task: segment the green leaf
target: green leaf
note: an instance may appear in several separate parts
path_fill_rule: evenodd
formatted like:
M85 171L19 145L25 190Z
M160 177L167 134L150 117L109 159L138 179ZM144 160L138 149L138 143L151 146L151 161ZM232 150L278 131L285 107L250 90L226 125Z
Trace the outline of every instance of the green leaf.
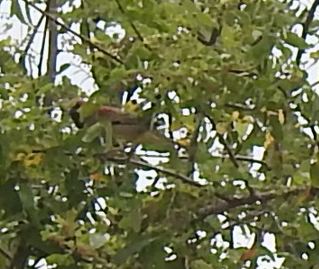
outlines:
M6 100L10 99L9 98L9 94L7 89L0 87L0 95L1 99Z
M299 37L296 33L290 32L287 33L287 38L285 40L287 43L293 46L297 47L301 49L305 49L309 47L309 46L303 38Z
M94 234L90 234L89 239L90 245L94 248L96 249L101 247L107 243L110 239L110 235L109 234L105 234L95 233Z
M70 67L72 65L68 63L61 65L59 69L58 74L62 73L64 71Z
M4 217L12 217L16 214L22 212L23 206L19 198L19 196L16 190L15 191L16 184L16 180L12 179L8 179L5 183L1 184L0 189L0 208L2 208L5 212Z
M36 207L35 199L32 188L31 187L29 183L25 182L21 182L20 181L19 186L18 194L24 209L30 219L31 223L32 223L37 226L41 225L40 224L38 216L38 211Z
M133 240L129 243L123 249L119 250L115 256L114 257L114 263L117 264L121 264L125 262L129 257L130 256L140 251L145 247L157 239L157 235L156 237L152 237L151 235L142 235Z
M142 217L141 212L139 207L134 207L133 210L131 210L130 214L134 232L138 233L140 231L141 227Z
M237 131L239 136L242 137L245 135L246 135L248 128L251 124L252 123L241 121L243 122L237 121L239 122L236 122L235 126L235 130Z
M55 264L61 266L63 265L66 266L74 264L74 261L71 255L69 254L52 254L46 257L47 264Z
M99 122L98 122L94 124L93 125L86 129L85 134L82 139L83 142L88 143L92 142L92 141L101 136L103 130L105 129L103 125Z
M47 93L52 90L52 88L55 86L51 83L46 83L46 84L39 88L39 90L37 92L37 96L39 96L43 94Z
M212 269L212 266L204 261L205 260L200 259L199 260L195 260L191 262L190 267L192 269Z
M212 27L212 26L214 22L210 15L202 12L198 12L196 15L197 18L201 24Z
M28 24L28 21L27 23L22 12L21 6L20 5L20 1L18 0L12 0L11 3L11 14L12 14L16 15L19 20L23 23Z

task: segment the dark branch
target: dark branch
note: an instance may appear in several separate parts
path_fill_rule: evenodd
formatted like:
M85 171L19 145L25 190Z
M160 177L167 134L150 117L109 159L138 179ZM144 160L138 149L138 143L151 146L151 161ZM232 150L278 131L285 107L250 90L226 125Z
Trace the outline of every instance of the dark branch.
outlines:
M303 29L301 37L305 40L309 32L309 29L312 22L313 21L315 12L319 4L319 0L315 0L312 5L307 16L305 21L303 24ZM300 65L301 58L303 54L306 51L303 49L299 49L296 57L296 61L297 65Z
M25 63L26 56L28 55L28 52L31 47L32 44L35 38L35 37L38 32L39 28L41 25L45 17L45 16L43 13L40 18L32 32L32 34L31 34L27 44L25 48L24 53L21 58L21 62L24 63ZM32 76L32 71L30 75ZM45 37L44 38L45 40Z
M42 14L43 14L49 19L53 21L67 31L77 37L83 42L86 43L92 47L103 53L105 55L110 58L116 62L120 64L124 64L122 60L116 56L113 55L102 47L97 44L93 43L90 39L74 31L69 27L63 23L62 23L57 19L52 16L52 15L45 11L44 11L38 7L34 4L26 0L23 0L26 4L27 5L32 7Z
M268 167L267 163L262 160L259 160L255 159L245 156L236 155L236 157L235 155L236 160L246 162L253 163L257 163L268 168Z
M43 62L45 47L46 39L48 32L49 31L46 31L47 28L48 30L49 20L45 15L43 12L42 15L46 19L44 27L45 30L44 30L42 41L40 52L40 56L38 66L38 76L39 78L42 74L42 67L44 60ZM45 12L49 12L50 5L47 5L46 10Z
M24 241L21 241L18 246L11 263L9 267L9 269L25 269L27 264L28 259L31 253L30 248Z
M304 187L300 187L288 190L282 191L273 190L269 191L261 192L254 192L253 196L251 193L249 195L238 198L224 199L214 204L205 206L201 208L198 212L198 218L203 219L210 215L219 214L243 206L252 205L259 201L264 202L270 201L279 198L287 198L291 196L295 196L300 194L306 191L310 187L308 186ZM312 188L309 195L319 195L319 188Z
M52 84L54 84L56 76L56 69L58 52L57 47L57 37L58 39L57 25L51 20L49 20L48 24L48 28L46 29L49 33L48 34L48 50L47 71L47 76L49 80ZM57 5L56 0L48 0L48 4L47 2L49 12L51 16L56 17L57 11ZM44 102L44 106L51 106L54 100L53 99L52 93L48 92L44 97L43 104ZM51 110L48 110L49 114L50 114Z
M98 159L103 160L109 161L117 163L128 163L141 167L145 168L152 169L160 173L168 175L179 179L185 183L198 187L201 187L206 186L199 183L184 175L179 173L174 170L161 167L153 165L143 161L131 159L132 158L122 157L110 156L110 154L106 153L103 154L98 154L94 156L98 158Z
M217 132L217 137L219 138L219 142L223 145L226 151L229 156L229 158L236 168L239 168L239 164L237 160L235 155L232 150L227 143L222 134L221 134ZM209 115L205 114L205 115L210 121L214 129L215 128L216 130L216 124L214 120Z
M221 32L221 29L218 29L214 27L213 29L210 37L209 40L205 40L204 38L199 35L197 38L197 40L203 44L203 45L208 46L212 46L216 44L217 40L217 39L219 36Z
M7 259L7 260L12 261L11 253L10 255L9 252L1 247L0 248L0 254Z
M187 174L189 176L193 175L193 174L195 170L195 161L198 145L198 137L200 132L200 128L202 124L202 115L198 115L199 118L197 120L197 124L194 132L191 139L189 149L189 159L188 157L189 165L189 170Z

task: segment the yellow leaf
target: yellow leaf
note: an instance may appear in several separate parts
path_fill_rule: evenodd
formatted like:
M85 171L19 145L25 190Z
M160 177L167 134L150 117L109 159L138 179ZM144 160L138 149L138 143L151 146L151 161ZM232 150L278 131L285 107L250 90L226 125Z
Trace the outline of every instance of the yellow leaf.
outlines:
M247 115L245 116L244 116L242 121L246 123L254 123L255 120L254 119L252 116Z
M307 188L302 192L298 195L297 200L297 204L299 205L301 204L310 197L311 193L311 188L309 187Z
M262 107L260 110L260 112L264 112L263 113L267 111L266 107Z
M186 137L184 138L182 138L176 141L176 142L182 146L185 146L186 147L190 145L190 139Z
M217 123L216 125L216 129L217 133L222 134L226 133L227 131L227 127L226 129L225 123Z
M232 114L232 116L231 116L233 120L237 120L239 117L240 113L238 111L234 111Z
M41 162L43 158L43 154L41 153L31 153L27 154L23 160L23 162L24 166L28 167L33 165L37 165Z
M283 125L285 122L285 116L282 109L279 109L278 114L278 118L279 122Z
M267 132L265 136L264 146L266 150L272 143L273 143L275 139L274 138L271 134L270 132Z
M26 153L22 152L18 152L20 153L10 153L9 155L10 159L14 160L15 161L20 161L24 159L26 155Z
M130 112L137 112L140 108L140 106L135 102L130 101L128 102L124 105L125 111Z

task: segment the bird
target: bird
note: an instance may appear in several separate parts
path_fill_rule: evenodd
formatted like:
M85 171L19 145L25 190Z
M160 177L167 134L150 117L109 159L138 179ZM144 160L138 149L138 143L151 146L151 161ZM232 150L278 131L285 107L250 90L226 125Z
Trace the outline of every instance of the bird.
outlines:
M152 127L152 118L149 114L146 116L139 116L133 113L129 113L122 110L121 108L113 106L103 106L93 105L82 100L76 100L69 111L70 116L76 126L81 129L91 126L97 123L106 124L111 124L112 130L112 138L135 144L142 144L151 145L153 149L161 151L162 150L170 150L174 147L174 143L162 133ZM88 104L89 108L84 110L84 104Z

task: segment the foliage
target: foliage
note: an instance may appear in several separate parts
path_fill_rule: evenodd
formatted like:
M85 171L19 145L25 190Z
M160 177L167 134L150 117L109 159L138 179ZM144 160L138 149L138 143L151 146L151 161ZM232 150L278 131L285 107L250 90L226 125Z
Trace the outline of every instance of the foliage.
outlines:
M284 258L282 268L317 268L319 263L318 200L319 165L318 160L318 131L319 99L314 87L307 79L301 56L310 48L315 62L318 53L306 41L307 35L317 39L318 21L313 19L318 0L308 10L300 1L168 0L121 0L59 1L55 3L56 12L45 13L43 1L11 0L11 13L27 28L28 34L21 43L6 38L0 42L0 96L1 100L0 127L0 268L7 268L36 268L41 260L64 269L83 268L192 268L255 268L262 262ZM80 57L82 67L90 67L88 77L92 77L97 90L89 96L89 104L121 104L126 97L125 109L143 115L148 105L153 113L166 122L166 134L177 143L176 154L155 153L155 159L145 155L155 152L138 150L128 159L123 151L111 156L105 152L105 144L98 130L76 128L68 114L70 99L87 96L78 82L75 86L64 74L72 67L72 63L61 63L56 74L44 67L46 50L41 50L35 34L49 25L56 27L58 44L54 58L67 52ZM255 237L252 244L241 247L234 242L240 233ZM275 238L275 248L270 250L264 238L271 233ZM124 33L109 34L110 27L122 27ZM51 75L64 77L59 83L50 80ZM304 30L301 37L294 31L302 24ZM51 20L58 17L58 26Z

